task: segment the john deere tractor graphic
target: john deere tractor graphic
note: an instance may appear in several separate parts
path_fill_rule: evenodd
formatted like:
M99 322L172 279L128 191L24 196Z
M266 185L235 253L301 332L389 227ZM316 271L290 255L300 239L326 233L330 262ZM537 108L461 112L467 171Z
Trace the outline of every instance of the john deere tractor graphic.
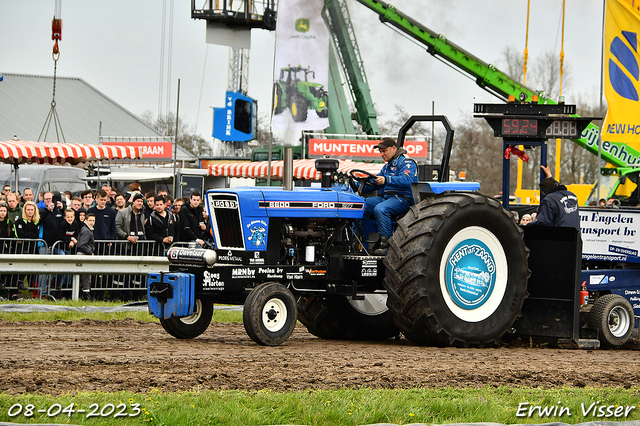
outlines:
M295 122L303 122L307 120L308 112L309 109L316 111L318 117L323 118L328 117L328 94L323 85L308 80L311 75L311 80L315 80L315 72L307 68L298 66L281 68L279 80L275 84L274 114L281 114L288 107L291 111L293 118Z

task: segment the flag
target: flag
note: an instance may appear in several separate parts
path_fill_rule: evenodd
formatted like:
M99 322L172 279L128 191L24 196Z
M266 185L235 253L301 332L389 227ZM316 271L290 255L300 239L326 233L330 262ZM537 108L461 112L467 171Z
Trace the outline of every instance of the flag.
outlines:
M640 32L640 14L630 6L627 0L608 0L607 4L605 25L604 88L608 106L608 111L603 124L602 140L616 143L620 143L620 151L627 143L628 151L640 151L640 69L638 59L638 36Z
M274 85L274 107L273 130L322 130L329 126L328 111L329 49L330 35L321 16L324 0L280 0L278 8L278 18L276 32L276 51Z

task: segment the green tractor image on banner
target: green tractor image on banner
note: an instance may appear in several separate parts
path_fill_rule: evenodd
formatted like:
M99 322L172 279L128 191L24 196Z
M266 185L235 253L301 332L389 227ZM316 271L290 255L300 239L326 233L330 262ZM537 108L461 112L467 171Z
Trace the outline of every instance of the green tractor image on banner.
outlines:
M311 75L311 80L315 79L315 72L302 66L281 68L279 80L275 84L274 113L277 115L281 113L288 107L291 111L294 122L303 122L307 120L308 114L308 110L315 110L319 118L328 118L328 94L323 85L308 80Z

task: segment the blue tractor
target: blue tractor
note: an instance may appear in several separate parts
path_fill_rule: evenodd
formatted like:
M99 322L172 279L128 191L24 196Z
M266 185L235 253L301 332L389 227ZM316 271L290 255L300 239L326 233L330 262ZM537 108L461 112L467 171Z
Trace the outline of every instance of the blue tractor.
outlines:
M169 334L177 338L193 338L203 333L210 324L214 303L243 304L243 321L246 332L257 344L280 345L290 336L298 319L313 334L321 338L355 340L380 340L403 334L414 343L465 346L482 346L495 343L511 328L527 296L528 254L521 229L500 202L479 193L479 184L447 182L453 131L447 119L441 116L413 116L399 131L398 146L402 147L407 130L417 121L440 121L447 131L442 164L421 169L421 181L412 185L415 203L404 217L396 218L396 226L387 256L372 256L377 239L374 220L365 216L364 184L373 176L363 171L339 172L337 159L318 159L315 166L322 174L322 187L286 189L274 187L251 187L208 190L206 200L215 246L212 250L189 248L171 248L168 255L171 265L169 273L153 274L148 279L149 308Z

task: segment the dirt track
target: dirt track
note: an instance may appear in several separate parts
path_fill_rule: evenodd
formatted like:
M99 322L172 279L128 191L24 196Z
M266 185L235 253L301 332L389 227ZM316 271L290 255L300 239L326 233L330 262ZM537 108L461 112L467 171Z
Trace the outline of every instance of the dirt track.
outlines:
M132 320L118 321L83 320L72 322L16 322L0 321L0 365L3 373L0 379L0 391L15 394L26 392L57 394L65 392L98 390L108 392L123 390L142 392L157 388L167 391L190 390L198 386L202 389L236 389L251 390L267 388L277 390L323 389L344 387L401 388L424 386L482 387L492 385L559 387L606 386L640 386L640 350L598 350L590 351L538 348L525 345L496 348L469 349L417 347L405 340L380 342L350 342L321 340L307 333L305 328L299 325L290 339L281 347L260 347L250 340L241 324L213 323L205 334L194 340L184 341L170 337L158 323L140 323Z

